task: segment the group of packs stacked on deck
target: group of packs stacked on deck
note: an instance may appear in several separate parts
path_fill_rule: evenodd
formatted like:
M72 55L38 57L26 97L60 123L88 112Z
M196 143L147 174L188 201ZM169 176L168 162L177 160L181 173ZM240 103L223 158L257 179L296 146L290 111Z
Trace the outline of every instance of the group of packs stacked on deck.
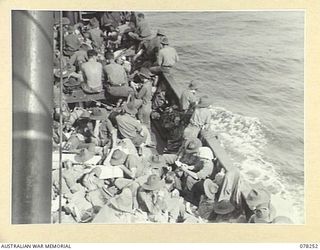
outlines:
M69 18L62 18L63 30L60 30L60 23L55 24L55 47L53 131L53 146L55 155L61 146L63 153L62 183L60 183L58 166L53 166L53 191L52 218L53 222L58 222L59 194L62 200L62 223L84 222L101 223L146 223L150 222L173 223L229 222L234 223L291 223L288 218L276 216L269 192L260 188L248 189L247 194L242 191L243 181L238 170L228 171L221 165L210 148L203 145L198 136L208 130L211 117L209 96L198 96L198 84L191 81L186 90L182 93L179 106L171 104L166 98L166 89L157 84L161 74L167 74L179 59L176 50L170 46L165 32L159 29L153 37L143 13L113 12L101 12L87 22L71 25ZM103 92L105 96L104 100L90 102L80 107L67 103L65 98L76 89L81 89L87 96ZM167 144L164 153L158 155L156 142L151 133L151 119L155 120L167 134ZM59 51L61 35L63 38L63 55ZM63 95L60 97L61 77L63 86ZM59 70L61 60L63 69Z

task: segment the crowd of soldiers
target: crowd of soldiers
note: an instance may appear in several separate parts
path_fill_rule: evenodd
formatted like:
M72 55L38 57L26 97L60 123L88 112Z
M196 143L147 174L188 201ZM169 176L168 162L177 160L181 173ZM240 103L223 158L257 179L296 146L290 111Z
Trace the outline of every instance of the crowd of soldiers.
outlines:
M220 164L211 148L204 146L199 138L200 133L209 130L211 115L210 108L211 102L208 96L198 96L199 83L191 81L180 97L179 105L170 105L170 101L166 100L165 91L158 83L162 74L169 74L171 69L179 60L177 51L169 45L169 40L164 31L159 28L154 37L143 13L125 12L101 12L72 26L69 19L65 17L55 25L54 47L55 67L53 125L53 184L52 219L53 223L59 222L59 214L62 223L148 223L152 222L169 223L192 223L215 222L238 223L291 223L290 219L276 216L270 193L264 189L249 188L247 194L242 191L243 182L239 170L228 171ZM167 142L159 155L157 141L152 129L151 120L155 120L167 132ZM67 98L77 92L92 98L83 105L76 105ZM62 150L62 177L60 182L59 173L58 150ZM102 94L103 98L98 100L94 97ZM60 208L59 199L63 202Z

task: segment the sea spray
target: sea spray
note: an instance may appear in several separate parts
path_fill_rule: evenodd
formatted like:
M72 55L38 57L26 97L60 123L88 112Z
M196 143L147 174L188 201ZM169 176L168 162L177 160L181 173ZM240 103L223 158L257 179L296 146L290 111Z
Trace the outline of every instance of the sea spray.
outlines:
M262 124L258 118L243 116L232 112L220 107L211 108L212 118L210 128L218 135L222 145L224 146L227 152L234 162L235 166L239 168L241 172L241 175L245 181L249 182L252 187L265 187L272 195L272 200L277 210L277 215L284 215L292 218L297 223L302 223L303 220L299 214L301 208L295 204L292 192L288 191L290 183L284 184L283 177L279 175L274 164L266 160L264 154L264 148L268 142L266 135L267 128ZM294 213L295 217L292 216Z

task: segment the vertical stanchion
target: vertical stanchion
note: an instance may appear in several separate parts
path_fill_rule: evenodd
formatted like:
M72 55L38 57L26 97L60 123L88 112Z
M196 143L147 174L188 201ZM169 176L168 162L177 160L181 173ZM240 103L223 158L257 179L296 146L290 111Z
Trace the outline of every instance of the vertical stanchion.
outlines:
M62 15L62 11L60 11L60 87L60 91L59 95L60 95L59 99L60 113L59 119L60 127L60 132L59 151L59 223L61 223L62 202L62 144L63 140L62 139L63 129L62 108L63 80L62 76L63 68L62 62L63 50L63 38L64 34L63 32Z
M12 216L11 220L13 224L47 223L51 223L51 193L52 159L52 120L51 116L52 112L53 74L53 55L52 51L53 45L53 12L45 11L28 11L16 10L12 12L12 30L13 96L13 128L12 191Z

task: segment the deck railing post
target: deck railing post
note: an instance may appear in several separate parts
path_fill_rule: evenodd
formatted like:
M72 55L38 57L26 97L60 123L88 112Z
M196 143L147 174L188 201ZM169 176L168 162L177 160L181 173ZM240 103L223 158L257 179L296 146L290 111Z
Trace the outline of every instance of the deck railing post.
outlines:
M22 11L12 11L12 28L13 82L12 86L13 92L13 151L12 184L12 224L40 223L51 223L51 188L52 156L52 118L51 120L53 85L53 28L54 20L53 12L45 11Z

